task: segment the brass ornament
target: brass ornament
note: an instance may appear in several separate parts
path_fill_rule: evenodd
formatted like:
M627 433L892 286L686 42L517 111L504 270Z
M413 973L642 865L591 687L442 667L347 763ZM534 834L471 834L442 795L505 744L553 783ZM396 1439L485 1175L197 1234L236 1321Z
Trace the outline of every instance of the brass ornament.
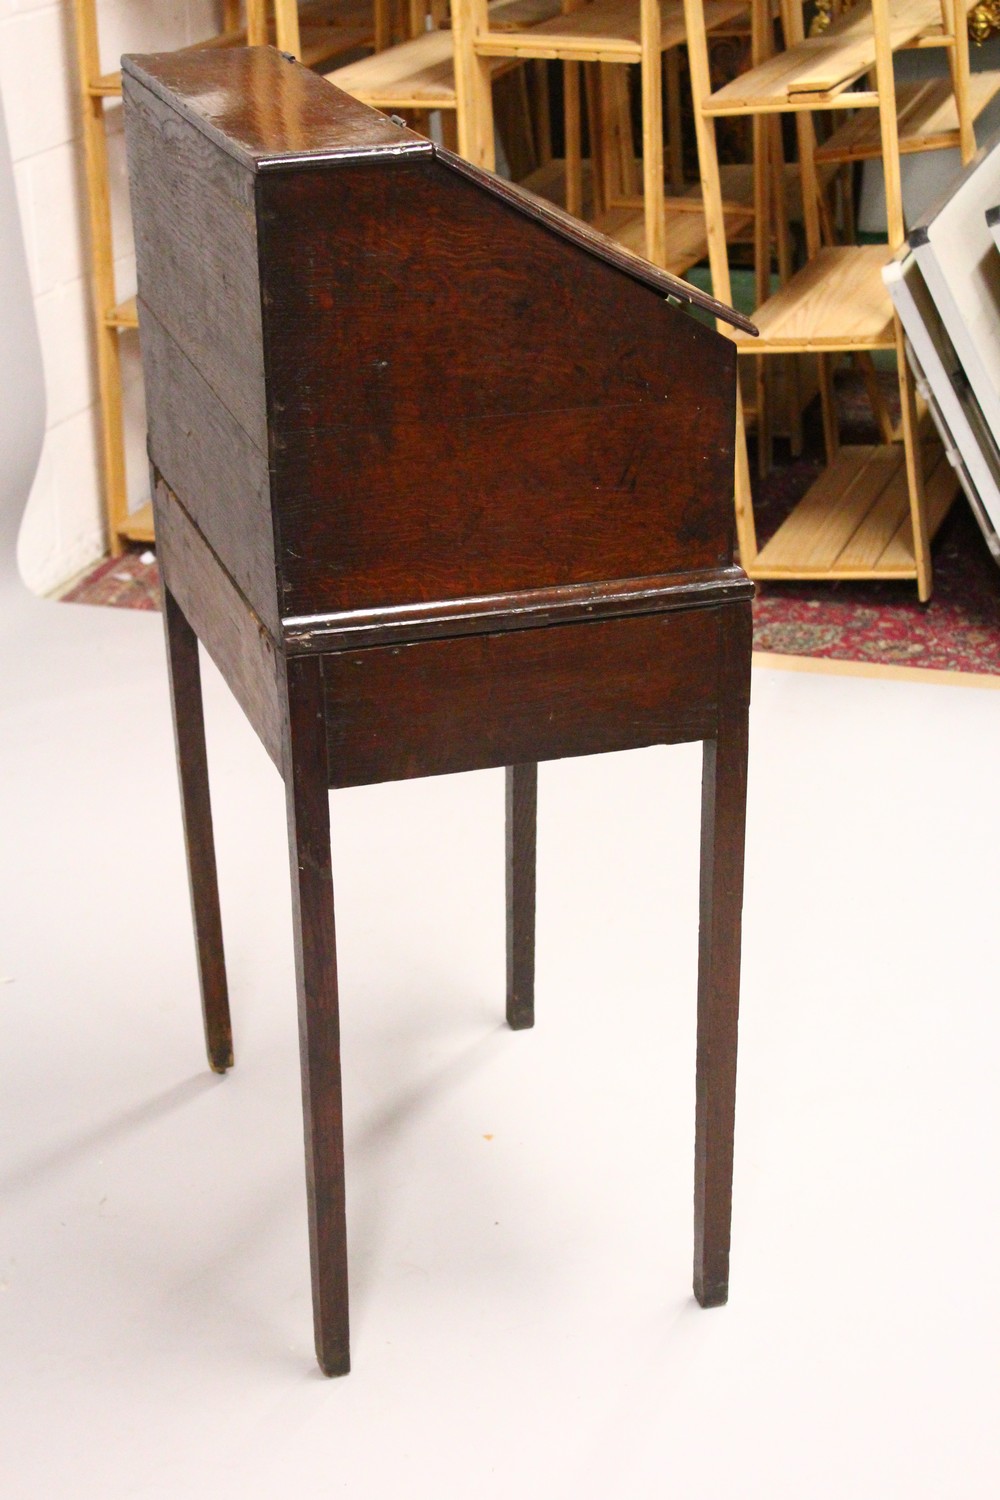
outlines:
M1000 0L981 0L968 14L968 27L970 39L976 46L980 46L992 35L1000 32ZM820 36L829 28L834 14L834 0L815 0L816 13L809 29L809 36ZM838 14L853 7L857 0L841 0L838 10Z
M1000 0L983 0L969 12L968 22L970 38L977 46L981 46L992 34L1000 32Z
M833 0L816 0L816 14L809 28L810 37L822 35L831 25Z

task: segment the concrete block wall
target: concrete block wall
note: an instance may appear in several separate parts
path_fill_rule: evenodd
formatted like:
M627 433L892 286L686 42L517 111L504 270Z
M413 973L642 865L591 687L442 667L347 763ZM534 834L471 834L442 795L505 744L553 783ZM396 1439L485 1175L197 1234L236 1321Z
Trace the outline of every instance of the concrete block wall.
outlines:
M86 198L71 0L0 0L0 98L6 117L44 367L47 407L45 444L19 539L19 564L27 584L40 594L53 590L103 554L105 543L98 437L96 370L91 323ZM220 14L213 0L97 0L103 69L114 69L122 52L171 49L217 32ZM137 335L128 331L121 336L125 390L126 445L130 502L135 506L149 495L145 466L145 428ZM129 219L120 103L106 106L110 136L113 216L118 298L123 300L135 290L135 266Z

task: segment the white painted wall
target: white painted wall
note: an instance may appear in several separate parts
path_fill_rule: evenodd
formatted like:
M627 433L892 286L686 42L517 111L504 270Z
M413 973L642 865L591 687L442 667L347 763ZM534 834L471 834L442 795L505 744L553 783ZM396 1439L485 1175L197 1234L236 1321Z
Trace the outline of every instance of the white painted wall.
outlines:
M105 547L96 401L96 369L92 336L80 113L71 0L0 0L0 98L5 112L43 359L47 405L45 442L19 540L19 564L27 584L37 592L49 592L102 554ZM103 69L113 70L122 52L171 49L212 34L219 27L214 0L97 0ZM137 335L122 334L129 492L133 507L147 497L144 418ZM118 297L125 298L135 290L135 265L128 209L120 104L110 104L112 183Z

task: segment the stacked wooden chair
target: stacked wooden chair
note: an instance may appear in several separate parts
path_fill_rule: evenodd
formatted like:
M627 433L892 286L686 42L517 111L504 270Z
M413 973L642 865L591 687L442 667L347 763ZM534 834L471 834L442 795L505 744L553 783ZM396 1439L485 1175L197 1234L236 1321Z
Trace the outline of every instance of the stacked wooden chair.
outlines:
M467 82L455 44L461 29L454 29L445 4L437 0L428 5L415 0L408 12L408 36L397 44L326 73L328 80L355 98L387 113L402 112L414 127L427 133L430 115L438 113L443 141L468 160L480 160L482 146L475 132L476 120L466 103ZM526 29L558 13L558 0L496 0L496 24ZM488 88L518 66L515 60L497 59L488 69Z
M734 334L740 355L816 355L823 409L827 467L767 545L758 547L741 422L737 456L736 505L741 557L750 574L761 579L914 579L921 599L928 599L932 586L930 543L956 492L953 472L920 418L901 331L882 280L882 269L905 239L900 168L900 152L958 144L966 159L974 147L973 115L997 80L970 90L965 0L868 0L841 15L821 37L804 37L800 0L781 0L784 49L714 92L709 79L707 37L701 0L685 0L693 100L713 286L722 301L731 297L715 121L734 114L753 117L755 150L774 154L780 137L760 123L788 113L795 119L805 223L806 262L754 315L761 337L752 342ZM836 244L837 230L820 191L818 164L848 161L877 150L884 165L888 238L883 245ZM884 439L877 445L841 446L832 385L832 360L845 354L859 356L869 381ZM947 53L950 77L917 99L908 92L900 118L892 55L905 47L939 47ZM877 350L896 353L902 415L899 432L894 431L878 394L870 359ZM845 123L818 149L814 117L841 114ZM753 0L758 28L770 27L770 0Z

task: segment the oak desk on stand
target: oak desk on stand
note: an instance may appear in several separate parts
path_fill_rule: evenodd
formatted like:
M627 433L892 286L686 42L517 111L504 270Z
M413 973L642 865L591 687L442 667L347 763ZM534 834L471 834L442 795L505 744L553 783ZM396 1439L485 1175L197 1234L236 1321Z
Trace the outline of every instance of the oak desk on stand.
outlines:
M471 167L267 48L126 58L124 84L154 500L181 782L209 1058L221 1072L232 1058L196 642L212 655L285 780L292 873L316 1340L320 1364L329 1375L349 1369L342 1107L328 789L500 765L507 768L507 1016L515 1029L533 1022L536 767L538 760L690 740L705 741L696 1125L695 1293L705 1306L727 1298L750 648L750 584L733 561L734 345L669 298L737 323L738 316L493 175Z

